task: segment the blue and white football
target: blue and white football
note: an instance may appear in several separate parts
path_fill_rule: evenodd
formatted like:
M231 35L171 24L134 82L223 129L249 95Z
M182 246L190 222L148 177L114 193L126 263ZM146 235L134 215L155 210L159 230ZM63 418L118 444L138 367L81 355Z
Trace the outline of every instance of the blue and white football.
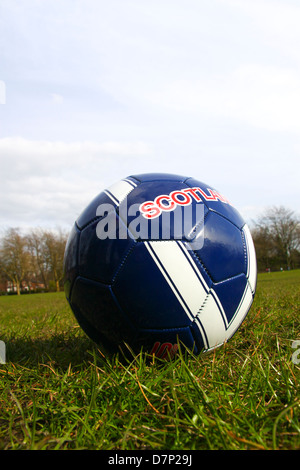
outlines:
M249 311L255 294L257 273L255 250L249 228L239 213L222 194L212 187L191 177L155 173L130 176L114 184L99 194L82 213L73 226L67 243L64 260L65 294L78 323L90 338L110 353L129 350L135 353L142 351L164 358L174 356L180 345L197 355L220 346L230 339L240 326Z

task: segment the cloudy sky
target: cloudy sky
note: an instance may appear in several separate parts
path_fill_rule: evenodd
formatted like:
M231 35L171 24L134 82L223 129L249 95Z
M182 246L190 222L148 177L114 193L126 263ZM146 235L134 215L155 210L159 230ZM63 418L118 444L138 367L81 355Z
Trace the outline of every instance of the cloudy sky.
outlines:
M258 217L266 207L283 205L299 214L300 122L300 0L59 0L0 0L0 229L8 227L59 226L69 228L80 213L93 197L112 183L131 174L146 172L168 172L192 176L213 186L229 198L248 222Z

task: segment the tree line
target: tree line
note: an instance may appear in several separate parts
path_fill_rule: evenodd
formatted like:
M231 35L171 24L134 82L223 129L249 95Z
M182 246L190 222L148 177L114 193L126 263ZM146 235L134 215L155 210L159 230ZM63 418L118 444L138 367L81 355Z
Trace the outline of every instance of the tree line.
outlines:
M3 294L9 292L19 294L22 292L37 291L60 291L63 287L63 260L65 247L68 235L60 229L54 231L47 229L31 229L28 233L24 234L18 228L8 228L0 239L0 290Z
M299 216L292 211L282 206L267 209L254 224L253 228L251 231L255 246L256 251L258 271L273 270L287 270L300 268L300 221Z
M0 239L0 292L5 293L10 292L19 294L26 291L60 291L63 287L63 260L68 234L60 229L53 231L48 229L34 228L24 235L18 228L8 228ZM291 211L283 207L274 207L269 209L254 222L251 230L256 250L258 271L275 270L287 270L300 268L300 219Z

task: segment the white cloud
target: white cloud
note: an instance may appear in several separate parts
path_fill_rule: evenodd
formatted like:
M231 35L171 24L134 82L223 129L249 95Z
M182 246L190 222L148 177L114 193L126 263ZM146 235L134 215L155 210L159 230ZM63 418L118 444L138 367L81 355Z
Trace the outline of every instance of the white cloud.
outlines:
M30 141L23 138L18 137L0 139L0 163L1 167L0 184L0 225L11 226L35 226L41 224L70 226L92 198L112 183L126 176L128 171L139 166L133 162L145 159L149 152L147 146L141 142L126 143L114 142L97 143L93 142L64 142Z
M5 82L2 80L0 80L0 104L5 104L6 102L6 89Z
M150 100L173 111L189 113L200 116L212 117L233 118L247 123L252 126L274 131L300 132L300 76L296 74L294 70L284 69L272 66L252 64L243 64L227 75L220 75L192 82L182 80L172 82L162 91L151 95Z
M281 1L279 0L220 0L222 3L237 9L250 19L256 29L258 34L262 41L262 46L266 45L277 52L277 60L282 60L284 56L299 62L300 56L299 44L300 38L300 31L299 27L300 19L300 6L298 1L290 0Z
M57 93L51 93L51 98L53 102L53 103L58 104L62 103L64 99L63 96Z

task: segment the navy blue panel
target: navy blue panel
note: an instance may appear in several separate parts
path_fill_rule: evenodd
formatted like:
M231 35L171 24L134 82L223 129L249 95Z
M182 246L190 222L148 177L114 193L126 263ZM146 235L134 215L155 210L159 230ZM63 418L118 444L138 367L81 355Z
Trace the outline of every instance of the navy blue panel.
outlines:
M98 207L102 204L106 204L108 206L114 207L114 205L111 199L103 192L102 192L96 196L85 209L78 218L76 222L79 228L81 229L93 220L97 218L97 215L96 215Z
M163 195L167 196L173 191L180 191L187 188L185 184L176 180L159 180L155 181L144 182L134 189L120 205L118 212L120 216L128 226L130 232L137 240L154 240L158 239L163 240L171 239L186 240L193 240L196 234L194 229L199 227L203 221L203 214L209 210L202 202L198 203L191 198L192 204L185 206L178 204L174 211L162 211L158 217L148 220L144 218L139 210L140 205L147 201L154 201L156 197ZM177 196L180 200L181 195Z
M69 298L73 282L75 278L78 274L78 248L79 244L80 232L76 226L74 225L69 235L65 250L63 267L64 273L64 288L66 297Z
M81 326L89 337L98 343L103 344L106 349L111 350L116 350L119 343L125 340L131 341L135 336L137 330L130 324L130 320L124 316L114 301L110 288L99 283L78 277L75 282L72 291L70 304L76 318Z
M133 321L138 327L156 329L174 327L183 327L188 325L190 321L170 287L149 253L144 244L140 242L135 247L126 260L119 272L112 287L118 301L123 311L131 317Z
M218 200L212 201L207 200L202 196L201 196L204 202L210 210L214 211L220 214L228 219L233 223L239 228L241 228L244 226L245 222L243 218L239 213L231 204L222 202ZM197 180L193 178L188 178L185 183L190 187L200 187L209 197L210 195L208 189L216 190L211 186Z
M219 282L242 273L246 274L246 260L245 249L242 237L241 232L237 227L219 215L210 211L205 220L205 224L203 230L199 233L198 237L204 237L203 248L194 251L205 267L209 275L214 282Z
M150 329L148 330L141 330L135 339L131 343L132 348L137 351L142 347L144 351L162 358L168 358L168 355L173 356L178 350L178 343L182 349L187 348L195 354L199 354L203 347L201 340L195 342L195 339L192 331L190 327L184 327L186 328L155 330Z
M163 173L146 173L148 174L144 174L132 175L130 176L141 182L147 182L161 180L168 181L172 181L183 182L188 177L186 176L178 175Z
M189 252L197 267L205 282L209 289L212 286L213 282L205 266L199 257L197 251L194 251L191 249L194 245L190 243L184 242L184 244L189 251Z
M132 237L138 240L177 240L190 241L194 240L204 220L204 213L208 210L202 203L200 208L199 204L195 203L185 207L183 206L177 206L175 210L171 211L163 211L157 218L146 220L138 210L132 216L131 214L126 217L128 225L128 230ZM119 212L120 216L125 220L122 213Z
M114 274L121 264L123 259L134 243L134 240L127 235L127 229L113 209L107 216L95 221L91 223L82 230L81 235L79 251L79 272L81 276L103 282L108 284L112 281ZM107 232L107 227L109 223L111 227L109 232ZM100 240L99 236L106 238ZM126 238L120 238L120 236L126 236Z
M247 283L247 279L245 275L241 273L241 275L214 285L213 289L216 293L222 305L226 315L229 323L236 312L236 311L242 299Z
M155 181L143 182L138 186L129 194L127 198L127 202L128 206L135 204L140 204L144 202L149 200L153 201L158 196L163 195L167 195L171 192L177 190L185 189L188 187L183 183L176 180L153 180Z

